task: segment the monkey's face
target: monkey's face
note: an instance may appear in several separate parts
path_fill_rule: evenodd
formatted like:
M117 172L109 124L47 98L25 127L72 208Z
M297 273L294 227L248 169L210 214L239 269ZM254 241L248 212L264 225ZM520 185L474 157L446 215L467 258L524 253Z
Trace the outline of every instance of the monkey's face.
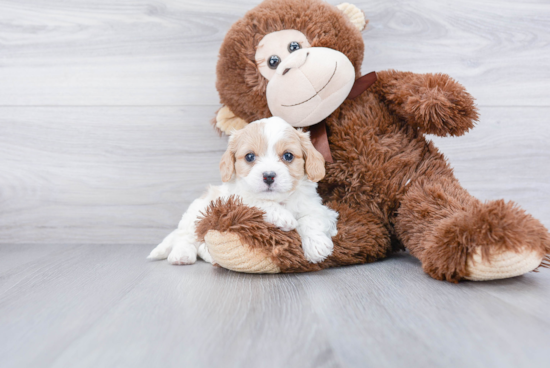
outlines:
M342 53L336 50L324 47L311 47L306 37L302 32L295 30L283 30L267 34L259 43L255 56L255 61L262 76L268 80L266 91L267 102L271 113L284 119L292 125L298 127L310 126L320 121L330 115L342 103L349 93L355 80L355 68L349 59Z
M342 103L348 95L356 78L360 76L364 47L360 30L365 24L364 14L357 7L355 13L350 13L348 9L341 9L320 0L265 0L232 26L228 32L220 50L216 85L222 102L225 106L223 112L227 119L242 120L249 122L277 115L296 127L303 127L315 124L332 114ZM362 26L356 26L357 18L362 18Z

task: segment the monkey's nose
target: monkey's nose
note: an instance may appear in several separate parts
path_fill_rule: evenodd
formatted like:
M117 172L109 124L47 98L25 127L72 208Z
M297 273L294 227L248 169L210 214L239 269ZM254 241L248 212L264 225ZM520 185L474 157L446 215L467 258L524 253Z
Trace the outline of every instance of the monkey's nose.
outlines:
M300 68L306 61L309 55L309 51L305 49L301 49L292 53L282 61L276 69L276 73L284 76L287 73L294 68Z
M276 175L276 173L274 172L264 172L263 175L263 182L269 185L270 185L274 182Z

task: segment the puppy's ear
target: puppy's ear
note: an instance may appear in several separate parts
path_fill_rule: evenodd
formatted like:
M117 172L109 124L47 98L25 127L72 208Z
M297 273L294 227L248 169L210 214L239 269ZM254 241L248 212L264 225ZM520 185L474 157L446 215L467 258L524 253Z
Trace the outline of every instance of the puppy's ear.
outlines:
M323 155L315 149L310 139L309 132L305 132L297 131L300 137L300 140L305 157L305 170L309 180L317 182L324 178L325 174L325 161Z
M230 181L232 177L234 172L235 162L234 141L236 137L232 135L228 144L228 148L222 156L220 163L220 170L222 182L226 182Z

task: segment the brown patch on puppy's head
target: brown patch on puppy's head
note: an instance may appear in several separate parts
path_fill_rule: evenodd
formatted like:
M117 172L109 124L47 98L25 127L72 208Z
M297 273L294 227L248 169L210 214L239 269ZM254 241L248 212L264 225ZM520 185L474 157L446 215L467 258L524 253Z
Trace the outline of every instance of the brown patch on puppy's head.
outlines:
M263 133L263 126L260 124L253 124L241 130L234 132L230 139L227 149L223 155L220 164L220 170L223 182L227 182L232 179L233 173L240 177L244 177L248 175L255 162L247 162L245 156L250 153L257 155L261 155L265 154L267 147L266 138Z
M290 153L295 157L292 161L287 163L291 176L296 180L301 180L306 173L309 180L317 182L323 179L325 175L325 161L322 155L313 146L309 137L309 132L306 133L299 130L289 128L285 137L275 144L275 150L279 157L283 157L286 152Z
M336 7L319 0L266 0L248 13L233 25L227 34L220 50L220 56L217 66L217 81L216 86L220 95L221 102L229 108L236 116L249 122L272 116L267 104L266 93L267 79L261 75L255 60L256 48L263 37L273 32L292 29L302 32L306 36L311 47L323 47L336 50L344 54L352 63L356 72L356 77L360 75L364 46L360 32L346 16Z
M287 165L290 176L294 179L293 188L295 188L299 180L303 178L305 174L305 169L304 160L305 156L302 148L300 139L296 130L290 127L288 127L283 138L277 141L274 146L274 149L278 157L281 157L281 161ZM292 154L293 158L290 162L283 160L283 156L288 153Z

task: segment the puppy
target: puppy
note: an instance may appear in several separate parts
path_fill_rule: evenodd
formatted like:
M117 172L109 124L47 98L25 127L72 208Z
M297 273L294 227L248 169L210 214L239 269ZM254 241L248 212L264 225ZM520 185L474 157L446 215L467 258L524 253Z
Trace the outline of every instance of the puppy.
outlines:
M213 263L205 244L198 241L195 232L197 216L214 200L221 197L226 198L232 195L238 195L245 204L259 208L265 212L264 219L285 231L296 229L301 237L303 250L307 260L313 263L322 261L333 252L332 237L337 234L336 226L338 213L324 206L316 190L318 181L325 176L324 157L314 148L307 133L297 130L280 118L274 117L254 122L231 135L227 151L223 154L220 164L220 168L223 184L219 186L211 186L203 196L193 202L183 216L176 230L167 236L149 255L149 259L167 259L172 264L191 264L196 261L197 255L207 262Z

